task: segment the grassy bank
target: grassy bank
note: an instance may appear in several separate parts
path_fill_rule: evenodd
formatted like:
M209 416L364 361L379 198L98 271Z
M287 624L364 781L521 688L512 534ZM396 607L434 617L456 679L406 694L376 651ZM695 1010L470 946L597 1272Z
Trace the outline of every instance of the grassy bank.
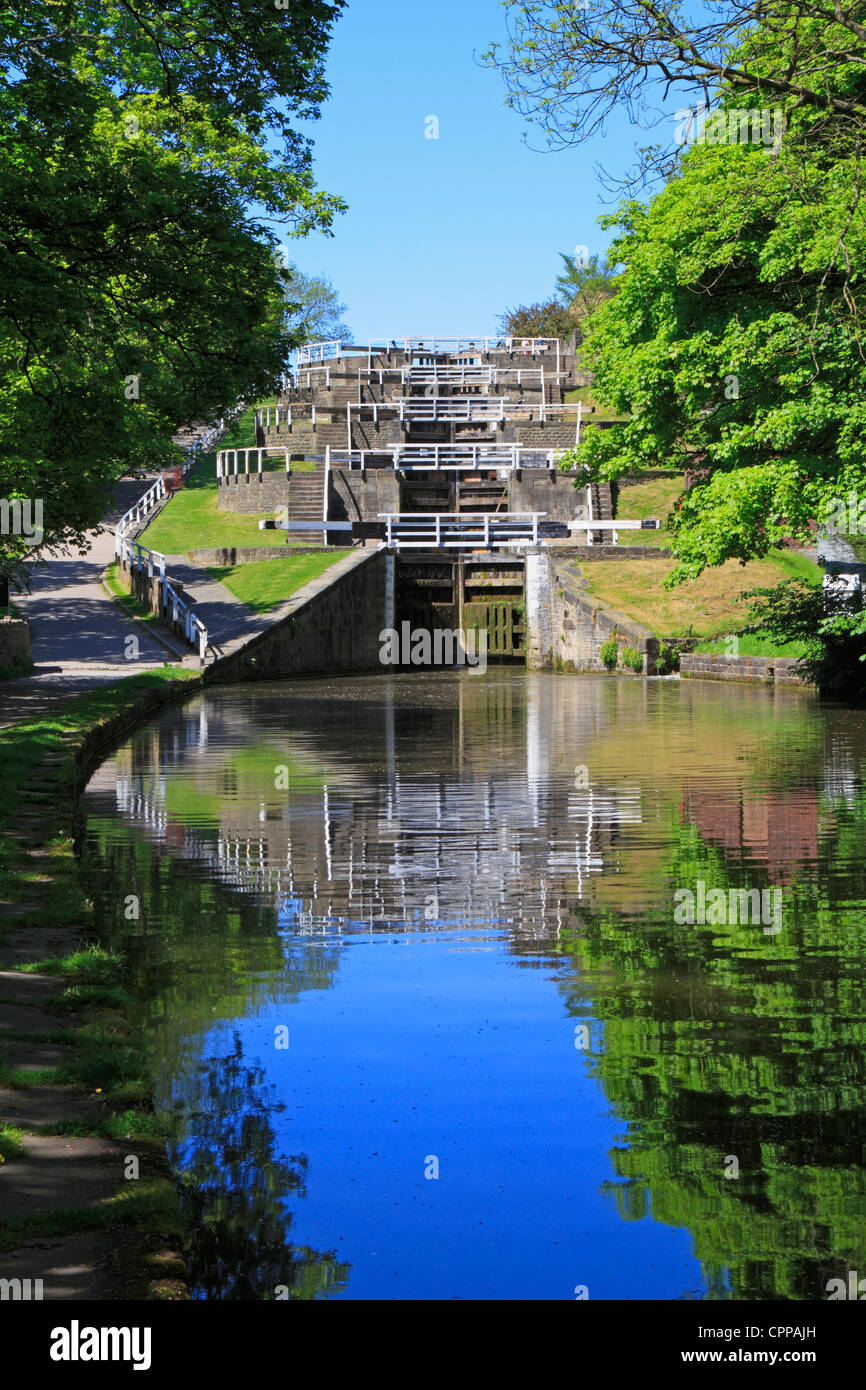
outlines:
M188 474L184 485L146 529L141 538L142 544L166 554L186 554L194 548L228 548L272 546L276 543L274 533L259 531L259 520L273 520L273 512L245 515L218 512L219 490L216 475L216 452L211 452ZM260 407L254 406L247 409L219 445L220 450L255 448L255 412ZM265 471L281 470L285 467L283 457L271 456L265 463ZM291 464L294 472L313 471L315 463L307 461L296 461Z
M215 567L209 569L210 575L225 585L236 597L259 613L266 613L274 610L306 584L317 578L338 561L353 552L347 550L327 549L320 554L306 555L252 562L232 567Z
M662 584L673 566L670 558L650 558L638 560L580 562L578 569L587 582L590 593L636 621L641 622L660 638L694 637L711 642L740 632L747 622L747 603L742 596L746 590L777 585L790 578L802 578L815 583L821 583L821 572L817 565L798 552L776 549L763 560L750 562L744 566L735 561L707 570L697 579L667 591ZM774 649L761 655L788 655Z
M664 528L664 523L678 497L682 494L684 484L682 474L673 474L666 478L652 479L633 485L619 487L616 510L618 518L635 520L656 519L662 523L662 529L654 531L627 530L620 533L620 545L638 545L662 548L667 548L671 539L670 533Z
M176 1195L167 1171L164 1141L153 1113L143 1052L129 1022L131 1000L124 960L96 940L93 907L74 852L73 833L78 795L96 754L140 718L200 684L192 673L170 666L131 677L69 702L48 717L7 727L0 737L0 950L0 1105L13 1103L16 1114L39 1114L36 1130L0 1110L0 1158L8 1178L1 1251L43 1239L63 1239L89 1232L115 1231L111 1246L110 1297L116 1298L186 1298ZM76 1164L71 1162L59 1189L55 1159L52 1188L41 1148L49 1136L63 1136L63 1159L89 1158L95 1144L106 1167L106 1189L98 1200L75 1201ZM142 1168L136 1182L123 1181L123 1162L132 1151ZM60 1191L69 1206L46 1198L34 1212L29 1192ZM31 1025L20 1031L5 1026L11 1016L18 1024L29 1007ZM103 1271L104 1247L91 1263ZM18 1191L25 1193L20 1214L14 1207Z

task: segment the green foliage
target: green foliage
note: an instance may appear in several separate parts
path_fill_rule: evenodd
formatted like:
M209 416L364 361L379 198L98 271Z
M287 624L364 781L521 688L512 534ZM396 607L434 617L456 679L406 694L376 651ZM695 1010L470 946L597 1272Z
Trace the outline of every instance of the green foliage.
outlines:
M181 423L227 415L239 397L254 400L272 391L295 341L284 327L284 277L274 262L275 238L261 219L285 224L293 235L326 228L343 203L314 189L309 142L291 130L290 119L315 115L326 92L321 70L330 27L344 0L310 0L281 10L250 0L229 0L216 19L206 0L185 0L181 10L119 0L34 6L14 0L0 18L0 193L4 208L0 261L0 495L42 500L44 543L77 542L102 517L111 483L130 468L178 461L169 439ZM0 570L24 581L33 552L24 537L3 536Z
M822 590L798 580L789 580L775 589L750 590L743 596L753 600L749 608L750 623L747 632L766 632L781 643L801 643L805 653L798 664L798 670L817 685L821 693L862 702L866 696L866 615L861 592L848 596L836 594L831 590Z
M589 256L585 265L578 262L576 256L560 253L565 269L557 279L556 286L559 296L567 306L575 324L582 325L595 310L617 293L617 283L612 266L597 255Z
M619 646L616 633L613 633L602 645L599 651L599 658L608 670L613 670L617 665L619 653Z
M299 344L327 341L351 342L352 334L342 318L346 308L332 282L325 277L305 275L294 264L288 267L289 282L285 289L288 331Z
M662 642L659 647L656 663L656 674L661 675L667 675L679 670L679 651L669 644Z
M498 320L499 333L516 337L540 337L568 339L575 328L576 324L568 308L555 298L547 301L509 309Z
M628 646L626 646L620 649L619 657L621 664L627 668L637 672L643 672L644 660L643 655L637 650Z
M588 430L577 458L597 478L611 479L657 467L659 460L694 474L694 484L679 500L669 520L679 579L696 577L704 567L762 556L791 537L811 541L816 523L829 515L840 497L866 493L866 338L856 284L866 255L866 223L859 198L863 172L858 141L848 130L834 128L831 140L816 139L814 109L789 111L780 147L771 149L759 143L697 143L682 156L679 175L647 206L627 201L607 223L620 229L609 255L626 266L616 295L590 321L584 361L596 373L594 388L600 398L628 418L606 430ZM742 98L728 92L721 103L724 114L742 105Z

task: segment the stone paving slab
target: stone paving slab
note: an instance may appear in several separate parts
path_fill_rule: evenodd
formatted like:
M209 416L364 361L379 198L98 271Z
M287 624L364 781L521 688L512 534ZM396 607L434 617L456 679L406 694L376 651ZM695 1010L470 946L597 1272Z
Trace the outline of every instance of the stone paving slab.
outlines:
M114 1290L105 1268L116 1240L109 1233L93 1231L69 1236L32 1239L26 1244L0 1254L0 1279L42 1280L41 1292L43 1301L96 1301L110 1298ZM31 1281L31 1295L37 1288Z
M72 1207L86 1207L104 1200L115 1193L123 1177L122 1155L115 1143L99 1138L80 1138L37 1134L24 1136L21 1155L10 1159L0 1167L0 1220L7 1221L33 1212Z
M91 1123L100 1118L102 1107L99 1098L71 1087L51 1085L42 1085L34 1087L10 1088L0 1088L0 1121L27 1131L36 1131L46 1128L50 1130L60 1115L63 1119Z

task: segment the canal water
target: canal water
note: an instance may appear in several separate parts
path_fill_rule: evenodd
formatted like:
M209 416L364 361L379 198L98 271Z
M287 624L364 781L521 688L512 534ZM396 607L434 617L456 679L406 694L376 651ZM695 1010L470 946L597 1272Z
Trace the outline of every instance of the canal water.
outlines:
M491 669L484 675L445 673L267 684L211 691L140 729L95 773L86 795L85 857L106 938L126 952L159 1110L171 1121L171 1157L187 1224L194 1297L214 1299L826 1299L828 1280L866 1272L866 786L866 716L798 693L690 682L570 678Z

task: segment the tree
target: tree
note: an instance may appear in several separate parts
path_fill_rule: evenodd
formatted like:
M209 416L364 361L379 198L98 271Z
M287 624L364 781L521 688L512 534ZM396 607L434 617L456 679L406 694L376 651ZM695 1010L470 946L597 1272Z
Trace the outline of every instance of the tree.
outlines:
M79 542L102 515L113 480L132 467L175 461L169 438L182 422L225 415L240 397L252 399L273 388L295 343L282 320L282 285L269 223L285 224L291 236L327 226L344 204L314 187L310 142L292 130L290 120L315 116L327 91L321 72L329 32L344 0L310 0L264 14L257 0L226 0L217 23L207 0L187 0L177 11L137 0L35 6L14 0L0 19L0 471L0 497L40 503L45 546ZM34 551L20 528L4 526L0 542L0 569L23 583Z
M686 12L673 0L506 0L508 39L504 55L499 44L492 44L485 58L503 74L508 94L506 102L543 130L549 145L555 148L585 142L605 132L608 116L624 112L637 124L649 129L667 118L660 104L673 95L709 109L724 91L742 102L810 112L819 119L811 123L815 145L826 144L831 128L862 135L866 126L862 46L866 37L862 5L850 0L710 0ZM642 149L638 178L660 172L669 177L678 162L675 141Z
M605 302L614 296L617 290L617 283L613 268L607 260L601 262L598 255L591 256L583 263L575 256L560 253L566 270L557 278L556 285L560 298L567 306L572 317L580 325Z
M758 557L793 536L804 539L852 493L865 495L866 361L855 271L866 253L866 229L860 208L860 170L857 155L833 160L791 141L778 157L758 146L695 146L684 159L681 173L646 209L632 202L610 221L622 228L611 254L626 265L619 294L599 311L590 326L584 361L595 373L595 395L630 419L605 431L588 431L578 459L597 477L612 478L664 464L706 467L671 519L680 577L695 576L707 565Z
M568 339L577 325L569 309L556 298L547 301L509 309L497 319L499 332L505 336L556 338Z
M351 342L352 334L341 317L346 311L346 305L340 301L338 292L331 281L325 277L304 275L294 264L288 267L289 283L285 289L287 330L301 345L314 342L330 341Z
M849 593L817 587L802 581L789 580L774 589L758 589L747 592L744 597L751 600L747 632L767 633L781 643L800 642L805 646L805 654L798 663L798 670L825 695L862 702L866 695L866 633L862 591Z

